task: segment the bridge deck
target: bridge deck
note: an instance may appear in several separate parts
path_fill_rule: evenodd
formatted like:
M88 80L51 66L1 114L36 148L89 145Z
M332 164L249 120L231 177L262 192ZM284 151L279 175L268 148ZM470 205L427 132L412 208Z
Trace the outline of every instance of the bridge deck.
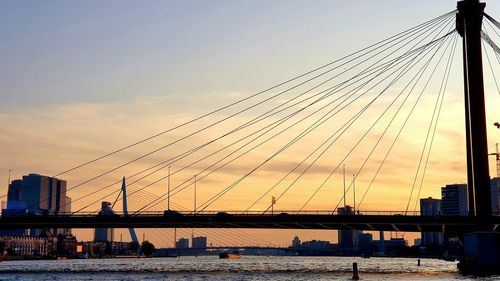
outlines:
M319 215L303 214L299 215L285 214L272 215L242 214L237 215L225 214L190 214L165 216L160 214L152 215L135 215L127 216L121 215L109 216L87 215L14 216L0 217L0 229L29 228L148 228L251 228L284 229L343 229L383 231L428 232L439 232L443 231L454 232L468 232L485 229L479 227L473 217L459 216L443 216L429 217L425 216L379 215ZM500 217L493 217L490 222L492 230L497 230L497 225L500 225Z

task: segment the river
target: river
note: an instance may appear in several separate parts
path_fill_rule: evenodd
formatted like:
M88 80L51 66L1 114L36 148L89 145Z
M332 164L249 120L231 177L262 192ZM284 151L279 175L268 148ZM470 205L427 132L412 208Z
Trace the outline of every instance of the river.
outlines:
M352 276L351 270L353 262L358 262L360 280L437 280L441 281L454 280L469 280L474 278L461 276L457 270L456 263L430 259L421 259L421 266L417 266L417 259L393 258L322 257L247 256L243 256L239 259L220 259L216 256L201 256L199 257L160 258L122 259L53 260L47 261L5 261L0 264L0 280L31 280L35 281L52 280L193 280L341 280L350 280ZM474 280L500 280L500 277L482 278Z

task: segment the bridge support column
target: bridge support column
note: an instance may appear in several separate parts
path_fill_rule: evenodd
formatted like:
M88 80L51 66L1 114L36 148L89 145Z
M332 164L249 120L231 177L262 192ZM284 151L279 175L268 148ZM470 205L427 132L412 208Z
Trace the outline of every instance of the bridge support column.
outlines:
M500 273L500 234L492 232L491 217L491 204L490 181L488 161L487 140L482 55L481 36L482 21L485 4L478 0L462 0L457 3L458 12L456 22L457 30L463 39L464 86L466 129L469 213L475 218L478 229L485 230L481 232L465 233L464 238L464 254L458 266L462 273L479 275Z
M470 275L484 276L494 274L498 274L500 271L499 264L500 266L500 259L499 255L500 251L500 233L488 231L489 232L477 232L465 234L464 239L464 256L459 264L459 268L462 274Z
M470 207L475 206L475 215L478 220L487 221L491 214L491 197L490 192L486 121L485 112L484 85L483 76L481 33L483 14L485 4L476 0L464 0L458 2L457 29L463 39L464 55L464 89L466 121L466 128L468 179L469 191L473 191L473 194L469 194ZM469 210L474 212L474 208Z

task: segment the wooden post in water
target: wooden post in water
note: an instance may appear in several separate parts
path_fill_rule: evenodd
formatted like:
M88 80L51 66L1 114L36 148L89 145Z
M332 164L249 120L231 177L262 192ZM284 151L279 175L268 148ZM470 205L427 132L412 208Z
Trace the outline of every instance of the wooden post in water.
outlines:
M352 279L355 280L359 280L358 269L357 262L353 262L353 275Z

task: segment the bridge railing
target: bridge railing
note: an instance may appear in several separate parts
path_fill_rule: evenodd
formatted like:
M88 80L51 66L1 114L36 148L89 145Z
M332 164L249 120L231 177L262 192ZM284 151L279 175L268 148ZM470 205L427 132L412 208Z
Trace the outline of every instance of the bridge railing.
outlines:
M339 215L338 213L331 210L307 210L303 211L291 210L274 210L273 212L260 210L243 211L237 210L217 210L197 212L189 211L147 211L135 212L130 209L128 216L147 216L180 215L189 215L212 216L237 215L242 216L260 216L265 215L274 216L297 215ZM419 216L420 212L407 212L405 215L405 211L377 210L355 210L357 211L348 215L371 215L402 216ZM34 216L43 216L47 215L64 216L71 216L86 217L99 215L95 212L72 212L62 213L60 212L55 214L35 214L31 213L25 214L16 214L15 216L23 215ZM112 215L125 216L123 212L119 211L115 211Z
M251 216L260 215L337 215L337 212L332 210L305 210L301 211L293 210L274 210L273 212L269 211L259 210L244 211L238 210L217 210L197 212L189 211L178 211L172 210L172 212L182 215L219 215L227 214L232 215L247 215ZM420 211L412 211L408 212L395 210L356 210L353 215L376 215L399 216L420 216ZM96 212L68 212L66 213L60 212L55 214L53 213L49 214L19 213L11 214L1 213L1 216L41 216L45 215L68 216L95 216L99 214ZM165 211L144 211L136 212L133 210L129 210L129 216L156 216L165 215ZM492 216L500 216L500 208L492 211ZM124 216L124 213L120 211L115 211L114 214L117 215Z

